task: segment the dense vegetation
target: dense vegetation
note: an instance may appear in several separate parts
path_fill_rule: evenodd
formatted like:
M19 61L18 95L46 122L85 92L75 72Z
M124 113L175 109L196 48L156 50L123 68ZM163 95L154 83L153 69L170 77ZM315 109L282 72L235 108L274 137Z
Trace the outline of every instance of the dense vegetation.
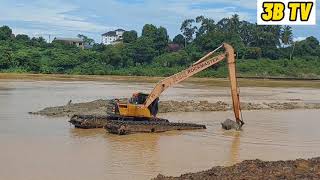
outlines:
M122 75L168 76L185 68L209 51L215 49L224 42L228 42L235 47L238 59L237 67L239 75L244 76L313 77L320 77L320 51L319 41L314 37L309 37L302 41L294 42L291 27L287 26L261 26L245 21L240 21L237 14L229 18L224 18L218 22L200 15L195 19L188 19L183 22L180 29L182 33L170 40L165 27L158 27L146 23L139 38L136 31L129 31L125 33L123 43L115 45L104 46L83 35L79 35L87 44L91 44L93 48L82 50L72 45L66 45L56 42L48 43L42 38L32 38L22 34L14 35L8 26L0 26L0 72L58 73L77 74ZM202 77L227 77L227 67L223 63L199 74Z

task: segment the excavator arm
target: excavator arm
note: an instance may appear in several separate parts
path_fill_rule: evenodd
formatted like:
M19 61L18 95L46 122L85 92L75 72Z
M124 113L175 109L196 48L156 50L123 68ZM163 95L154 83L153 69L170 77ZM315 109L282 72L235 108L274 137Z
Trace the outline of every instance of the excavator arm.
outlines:
M194 75L226 59L227 59L229 72L229 76L231 87L231 91L233 106L236 122L242 126L243 122L240 117L241 113L238 87L237 83L236 74L235 57L234 50L231 45L225 43L221 46L215 50L210 52L202 58L195 63L190 67L159 82L154 88L147 98L143 105L145 107L147 107L158 98L161 94L163 92L170 87L181 82ZM212 57L216 50L220 49L220 48L224 46L225 52L219 55Z

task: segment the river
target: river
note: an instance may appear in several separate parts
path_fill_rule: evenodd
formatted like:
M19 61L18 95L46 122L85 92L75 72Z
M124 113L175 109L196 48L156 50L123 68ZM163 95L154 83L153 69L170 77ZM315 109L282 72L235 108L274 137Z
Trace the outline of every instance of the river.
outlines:
M64 105L70 100L77 102L130 96L135 91L150 91L154 84L150 82L138 82L118 81L111 78L105 81L83 80L77 79L67 80L53 79L14 79L6 78L0 80L0 179L13 180L25 179L40 180L44 179L51 180L59 179L63 180L75 179L82 180L93 179L97 180L114 179L150 179L160 173L167 175L177 176L183 173L200 171L219 165L230 165L247 159L282 160L320 156L320 123L319 118L320 110L257 111L244 111L243 114L246 124L241 132L226 132L221 129L220 123L227 118L232 118L232 112L169 113L159 115L172 121L201 123L207 126L207 130L172 132L153 134L138 134L126 136L119 136L108 134L103 130L85 130L75 129L67 122L68 118L53 118L31 115L27 112L38 110L48 106ZM305 87L256 87L252 85L241 88L242 100L246 102L298 101L313 102L320 102L320 89L312 85ZM228 87L210 85L205 82L187 82L168 90L161 98L165 100L208 100L213 102L219 100L226 101L230 100Z

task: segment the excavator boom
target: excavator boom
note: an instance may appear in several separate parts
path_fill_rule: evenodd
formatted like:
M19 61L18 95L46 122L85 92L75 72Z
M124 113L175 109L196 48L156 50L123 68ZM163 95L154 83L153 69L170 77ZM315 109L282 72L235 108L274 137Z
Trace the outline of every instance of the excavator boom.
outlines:
M159 82L152 91L149 95L147 99L144 104L145 107L147 107L157 98L161 95L161 93L170 87L181 82L182 81L213 65L216 64L221 61L225 58L225 54L224 54L214 57L190 67L187 69L182 71Z
M227 58L228 67L229 71L229 78L231 86L231 92L234 112L237 123L243 125L243 122L240 117L241 112L240 105L239 97L239 93L236 75L235 57L234 50L231 45L225 43L221 46L215 50L210 52L187 69L182 71L167 78L159 82L152 91L147 98L143 105L146 108L156 100L161 94L164 91L170 87L181 82L194 75L220 62ZM216 50L220 49L223 46L226 52L214 57L212 56Z
M228 66L229 73L229 77L231 89L231 93L233 105L233 109L235 117L236 122L242 126L244 123L241 119L240 115L241 115L240 101L238 84L236 76L236 67L234 49L228 44L224 44L224 47L226 51Z

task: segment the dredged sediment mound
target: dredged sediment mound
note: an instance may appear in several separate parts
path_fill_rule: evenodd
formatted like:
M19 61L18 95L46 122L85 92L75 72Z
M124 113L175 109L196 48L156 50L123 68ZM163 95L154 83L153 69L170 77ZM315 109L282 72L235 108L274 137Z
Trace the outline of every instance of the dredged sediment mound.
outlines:
M76 114L79 115L107 115L107 112L110 112L114 106L113 100L104 100L101 99L89 102L77 103L69 103L63 106L48 107L36 112L30 112L30 114L34 114L41 115L57 117L67 116L70 117ZM159 101L159 113L178 112L196 112L209 111L225 111L232 110L232 105L225 102L220 101L213 103L206 101L198 101L200 102L192 101ZM320 103L289 102L258 103L250 103L242 102L241 105L242 110L277 110L300 109L320 109Z
M302 159L285 161L272 161L251 160L247 160L232 166L228 167L224 167L218 166L208 170L200 172L194 173L189 173L182 175L179 177L167 177L162 175L158 175L154 180L183 180L187 179L198 180L225 180L229 179L238 180L250 179L254 180L258 180L289 179L304 179L302 180L320 179L320 157L319 157L306 160Z

